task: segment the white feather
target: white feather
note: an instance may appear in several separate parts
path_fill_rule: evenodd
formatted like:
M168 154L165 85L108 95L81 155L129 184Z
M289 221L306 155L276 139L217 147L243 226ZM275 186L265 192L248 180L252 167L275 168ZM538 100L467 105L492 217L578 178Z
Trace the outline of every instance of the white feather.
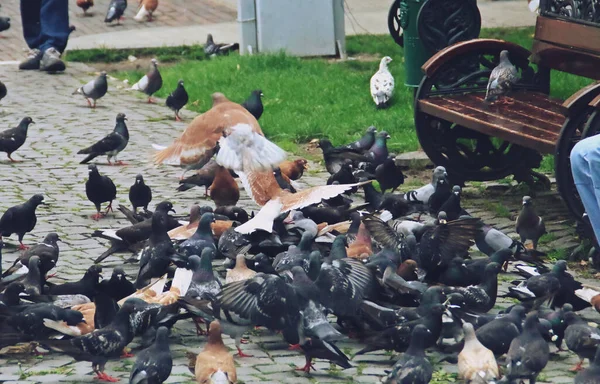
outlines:
M167 148L167 146L165 146L157 144L152 144L152 147L156 150L163 150Z
M539 9L540 1L538 0L531 0L528 4L528 6L529 10L533 13L537 13Z
M379 217L382 221L386 222L392 219L393 217L393 216L390 211L384 210L380 213Z
M526 266L528 265L522 265L520 264L515 266L516 269L531 276L536 276L540 274L538 271L536 267Z
M216 158L217 163L228 169L245 172L252 171L261 171L271 169L285 159L286 155L284 151L276 145L264 137L252 131L252 127L247 124L238 124L231 128L231 134L219 140L220 148Z
M118 240L123 240L117 235L115 230L107 229L109 230L104 230L102 233L102 235Z
M178 288L182 297L186 294L192 280L193 272L190 270L183 268L177 268L174 275L172 283L172 287Z
M148 86L149 80L147 76L148 75L144 75L138 82L131 87L131 90L145 91Z
M525 286L518 286L511 289L513 290L525 294L533 298L535 298L536 297L534 293L531 291Z
M143 19L150 13L146 10L145 5L142 4L142 5L139 11L135 17L133 18L137 21L143 21Z
M210 380L208 384L230 384L231 382L229 379L227 374L220 369L219 369L211 375L209 380Z
M43 322L44 326L66 335L73 336L81 336L81 331L75 326L70 326L65 323L61 321L57 321L45 318L44 317Z
M236 231L243 234L248 234L260 229L268 232L272 232L274 219L281 213L282 204L279 199L272 199L264 205L254 218L235 228Z
M592 298L593 298L598 295L600 295L600 292L598 292L592 289L587 288L583 288L574 291L575 295L581 299L587 301L587 302L591 302Z

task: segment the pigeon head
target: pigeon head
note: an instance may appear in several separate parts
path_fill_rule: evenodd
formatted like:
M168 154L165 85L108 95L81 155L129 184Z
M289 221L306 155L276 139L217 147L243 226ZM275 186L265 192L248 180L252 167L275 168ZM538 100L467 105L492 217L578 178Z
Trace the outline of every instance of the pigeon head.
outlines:
M193 205L190 210L190 218L189 222L191 223L195 222L199 220L201 216L201 209L199 205Z
M452 192L456 195L460 195L461 191L461 187L457 185L453 186Z
M309 162L305 159L296 159L294 162L297 166L305 170L309 168L308 163Z
M39 257L40 256L32 256L29 260L28 268L31 269L39 269L40 264L41 266L41 261Z
M291 272L293 276L294 280L295 279L302 277L306 275L306 273L302 267L300 266L295 266L291 268Z
M210 212L209 212L202 214L198 228L208 232L209 230L210 232L210 227L211 223L215 222L215 218L214 213Z
M369 126L366 131L367 132L365 133L374 134L378 131L376 131L376 127L374 126Z
M553 272L556 273L560 274L564 273L567 269L567 262L564 260L558 260L552 269Z
M498 274L501 270L501 266L500 264L495 262L491 262L485 267L484 272L484 276L493 276Z
M178 86L181 87L185 86L184 85L184 80L182 79L181 78L178 82Z
M188 266L191 271L195 271L199 269L201 264L201 260L199 256L197 255L190 255L187 260Z
M202 250L202 251L200 259L200 265L202 269L207 270L212 270L212 261L214 257L214 250L211 248L207 247Z
M452 293L448 295L447 296L446 304L447 308L459 308L465 304L465 298L462 294L458 293Z
M564 313L571 312L573 311L573 307L570 303L566 303L562 306L561 311Z
M378 138L384 140L390 139L392 137L385 131L380 131L382 132L378 132L376 136Z
M566 325L570 325L575 323L579 321L580 319L578 315L574 312L568 312L564 314L564 321Z
M52 244L56 245L57 242L60 241L59 235L56 233L52 232L52 233L47 234L45 238L44 239L44 243L48 244Z
M500 63L510 63L509 56L509 52L506 50L502 50L500 53Z
M162 344L168 345L169 328L162 326L157 329L156 334L156 342Z
M107 74L107 73L106 71L102 71L100 74L100 77L102 77L106 78Z
M144 183L143 176L142 174L137 174L135 179L135 183L138 184L142 184Z
M441 166L439 166L434 169L432 177L432 184L435 185L436 185L438 180L440 179L444 179L447 177L447 173L445 167Z
M531 329L536 329L539 324L539 318L536 312L530 312L526 317L524 325L524 329L533 330Z
M253 95L258 98L262 98L264 95L262 91L263 90L257 89L252 91L252 95Z
M392 60L389 56L386 56L382 58L380 64L380 69L385 68L387 68L388 64L393 61Z
M524 196L522 200L522 205L525 206L530 206L532 204L531 197L529 196Z
M88 268L88 269L84 275L84 278L87 278L92 280L95 282L100 282L102 278L102 267L98 265L92 265L92 266Z
M441 224L446 224L447 222L447 215L445 211L440 211L438 214L438 223Z
M72 326L76 325L80 323L86 323L86 322L82 313L78 311L69 309L65 309L62 315L62 320L66 322L68 325Z
M163 201L156 206L156 211L160 211L166 213L171 212L176 213L171 202L167 201Z
M158 64L158 61L154 58L152 59L151 60L152 65L156 68Z
M26 130L30 124L35 124L31 117L24 117L21 121L19 125L20 128Z
M116 121L119 122L123 122L124 120L128 120L125 114L123 113L118 113L116 117Z
M44 196L41 194L34 194L29 200L29 202L35 206L44 205Z
M241 222L239 223L244 223L248 221L249 220L248 213L242 208L238 207L234 207L232 213L233 211L233 216L235 220Z
M320 139L317 144L317 147L321 148L322 150L326 150L332 148L333 146L331 142L327 139Z
M206 43L206 45L213 44L214 44L214 42L212 34L209 33L207 36Z
M124 280L127 275L126 274L123 268L119 266L119 267L114 268L113 272L112 273L111 279L114 278L117 280Z
M96 165L94 164L89 164L88 167L88 174L91 175L98 175L99 173Z

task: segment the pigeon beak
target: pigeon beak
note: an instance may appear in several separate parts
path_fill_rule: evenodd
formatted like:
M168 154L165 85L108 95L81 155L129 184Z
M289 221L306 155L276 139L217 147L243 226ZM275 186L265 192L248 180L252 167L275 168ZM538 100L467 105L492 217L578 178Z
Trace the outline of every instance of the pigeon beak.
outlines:
M443 219L441 219L440 222L440 224L447 224L447 220Z
M80 323L88 324L87 323L85 319L82 319Z
M125 120L128 120L128 118L126 117L122 118Z
M389 139L392 137L388 134L387 136L386 134L386 138Z
M175 208L172 208L168 211L171 212L175 213L177 212L173 209Z
M31 124L35 124L35 122L33 120L29 123Z

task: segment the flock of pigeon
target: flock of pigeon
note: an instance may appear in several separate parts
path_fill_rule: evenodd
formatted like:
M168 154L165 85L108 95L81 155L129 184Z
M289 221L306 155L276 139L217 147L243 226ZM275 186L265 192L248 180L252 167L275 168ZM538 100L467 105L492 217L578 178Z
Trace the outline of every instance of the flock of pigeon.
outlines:
M118 381L105 372L106 361L129 355L128 345L138 336L143 346L132 368L129 383L163 383L172 370L169 333L178 321L194 321L199 335L207 334L208 343L198 355L190 354L190 369L199 383L235 383L237 379L234 357L223 344L222 333L234 338L239 358L247 356L241 348L244 336L254 327L263 327L280 334L287 344L303 353L307 362L300 370L310 373L313 359L324 359L347 369L353 364L335 343L351 336L365 345L358 355L384 349L402 353L383 383L429 383L434 371L424 351L433 347L458 352L458 376L470 383L517 383L526 378L532 384L550 361L550 342L562 349L563 343L580 358L575 384L600 384L600 330L582 319L577 312L592 305L600 313L600 292L579 283L567 271L566 261L559 261L549 270L536 249L539 238L546 232L543 220L536 214L530 197L525 196L516 224L519 242L465 212L461 205L461 187L451 184L443 167L434 168L430 183L408 193L396 193L405 177L387 148L388 133L370 126L358 141L338 147L326 139L317 140L329 177L326 184L302 189L297 183L309 165L305 159L287 160L284 151L264 137L258 121L264 110L259 89L243 104L234 103L220 93L212 94L213 107L194 118L170 146L155 145L154 163L179 166L194 175L179 180L179 192L202 186L216 206L191 206L189 221L182 222L171 215L173 203L161 200L152 212L147 209L155 196L139 174L128 192L132 208L118 207L132 225L116 230L98 230L91 235L110 241L110 247L90 266L80 281L54 284L49 273L59 262L59 235L49 232L42 243L27 248L22 238L36 226L36 208L45 202L41 194L5 211L0 218L0 239L16 234L23 252L8 269L0 269L0 348L22 342L34 342L47 349L90 362L99 380ZM129 141L125 114L119 113L114 131L93 145L78 152L86 164L101 155L116 160ZM112 180L91 163L85 193L96 209L95 220L103 218L102 203L110 211L117 192ZM498 276L511 263L524 278L511 286L507 295L521 301L501 313L491 314L498 295ZM131 283L121 267L115 268L110 279L102 279L100 262L113 253L132 253L140 269ZM371 83L374 100L378 105L389 102L394 81L386 67L391 59L385 57ZM0 133L0 149L9 156L24 143L31 118L27 117L16 128ZM77 90L92 107L107 92L106 72ZM131 88L147 93L149 100L163 84L155 60L147 74ZM187 99L182 80L166 102L177 118ZM250 213L237 205L240 195L237 178L260 210ZM213 271L214 259L222 259L229 268L223 280ZM223 53L232 48L211 44L206 46L208 56ZM487 257L473 259L468 252L473 244ZM586 357L590 362L586 370L581 367ZM524 246L530 240L533 250Z

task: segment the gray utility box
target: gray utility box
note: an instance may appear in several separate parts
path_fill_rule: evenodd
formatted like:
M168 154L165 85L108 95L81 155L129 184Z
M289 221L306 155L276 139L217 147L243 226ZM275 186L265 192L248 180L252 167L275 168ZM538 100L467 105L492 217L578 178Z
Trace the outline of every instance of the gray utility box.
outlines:
M240 54L246 54L260 52L277 52L282 50L289 54L299 56L316 56L345 54L344 5L343 0L238 0L238 22L240 26Z

